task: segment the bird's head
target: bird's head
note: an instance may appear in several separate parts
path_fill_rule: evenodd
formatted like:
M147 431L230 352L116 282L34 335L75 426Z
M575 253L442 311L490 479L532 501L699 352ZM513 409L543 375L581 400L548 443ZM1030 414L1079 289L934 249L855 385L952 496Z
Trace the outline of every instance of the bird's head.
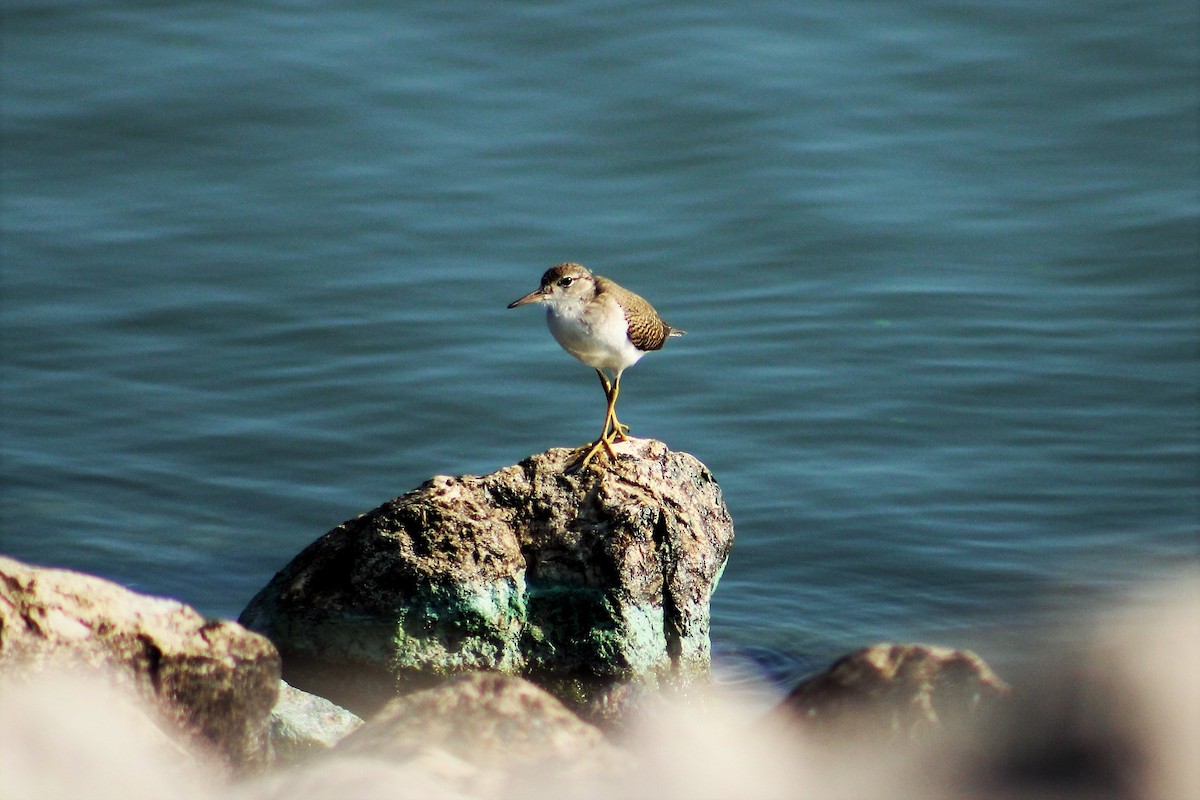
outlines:
M581 265L573 263L564 263L553 267L545 272L541 280L539 288L509 304L508 309L531 303L541 303L556 307L563 305L588 302L595 295L595 279L592 273Z

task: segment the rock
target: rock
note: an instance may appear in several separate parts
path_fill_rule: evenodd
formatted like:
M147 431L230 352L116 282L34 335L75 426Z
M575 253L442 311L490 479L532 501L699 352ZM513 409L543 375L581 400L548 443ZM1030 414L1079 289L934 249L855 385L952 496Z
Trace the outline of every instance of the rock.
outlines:
M0 556L0 680L19 680L36 673L72 668L107 671L119 685L129 687L152 704L168 725L199 739L239 771L263 765L269 757L268 720L278 689L280 666L279 655L268 640L232 622L208 620L183 603L140 595L105 580L69 571L34 567Z
M935 646L878 644L841 657L824 672L806 680L792 690L775 712L775 719L821 735L862 736L866 738L908 741L953 727L993 710L1010 692L1009 688L975 653Z
M341 742L334 751L337 756L384 758L392 762L421 764L425 771L473 788L485 788L490 796L500 785L520 780L536 766L538 780L581 780L612 775L627 766L627 758L608 742L599 729L582 721L553 696L525 679L501 674L477 672L458 676L435 688L392 699L370 722Z
M270 715L270 733L275 762L288 763L299 761L329 749L364 723L362 719L325 699L302 691L281 680L279 697Z
M691 455L670 452L662 442L635 439L619 444L620 458L605 470L566 474L573 451L557 448L485 476L435 477L418 488L332 530L304 550L253 599L239 620L273 639L283 655L287 680L367 716L395 693L429 685L439 678L472 670L492 670L528 677L574 706L596 716L614 713L614 688L632 682L648 686L685 685L709 672L709 603L732 544L733 525L713 475Z

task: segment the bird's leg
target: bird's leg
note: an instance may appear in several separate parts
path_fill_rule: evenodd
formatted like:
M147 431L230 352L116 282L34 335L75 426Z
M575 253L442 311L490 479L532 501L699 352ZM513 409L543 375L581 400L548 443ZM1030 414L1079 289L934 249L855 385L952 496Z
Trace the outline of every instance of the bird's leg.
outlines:
M609 407L608 416L613 430L614 440L619 441L623 441L628 438L627 433L631 430L629 426L622 423L617 419L615 412L615 407L619 393L619 387L621 375L619 370L615 375L609 398Z
M614 380L610 383L606 376L597 368L608 403L608 409L606 413L606 434L611 426L613 436L609 439L617 441L623 441L628 438L629 426L622 423L616 418L615 411L616 398L619 393L619 385L621 373L617 372Z
M600 369L595 369L603 387L608 405L608 409L606 413L605 438L621 441L626 439L630 427L618 421L615 415L615 402L614 391L618 388L620 376L617 375L615 383L610 382L608 378ZM613 436L607 436L611 427Z
M577 462L579 471L585 469L595 456L603 450L614 460L618 457L612 445L618 436L622 439L626 438L622 427L628 430L627 426L623 426L616 420L614 410L616 395L615 388L619 378L619 372L616 378L616 382L610 382L607 376L599 369L595 369L600 380L606 396L606 413L601 435L588 449L585 455Z
M612 446L613 434L610 433L610 424L611 404L610 412L606 414L604 426L601 437L592 444L580 460L576 462L578 471L585 470L594 457L602 451L606 451L611 459L616 460L617 455Z
M611 383L603 371L597 368L596 372L601 383L607 400L611 392Z

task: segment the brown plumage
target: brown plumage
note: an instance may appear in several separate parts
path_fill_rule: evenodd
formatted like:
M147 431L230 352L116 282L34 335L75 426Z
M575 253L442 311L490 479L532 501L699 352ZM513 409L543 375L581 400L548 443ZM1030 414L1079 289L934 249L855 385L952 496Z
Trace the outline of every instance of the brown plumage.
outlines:
M601 276L595 276L596 296L611 295L622 308L629 328L628 333L630 340L639 350L647 351L660 350L671 335L682 335L683 331L677 331L660 318L653 306L641 296L620 286L614 282Z

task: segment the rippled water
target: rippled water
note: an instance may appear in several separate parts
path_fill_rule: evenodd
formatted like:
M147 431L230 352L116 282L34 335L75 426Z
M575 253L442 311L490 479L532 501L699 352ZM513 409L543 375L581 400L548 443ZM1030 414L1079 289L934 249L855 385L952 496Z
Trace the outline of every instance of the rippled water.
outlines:
M739 537L713 607L716 644L818 656L883 638L976 644L1016 637L1175 566L1200 562L1200 290L1197 8L1192 2L1062 4L1034 2L678 4L258 4L9 3L3 36L2 551L31 561L84 569L230 617L299 549L334 525L440 473L487 472L551 446L580 444L596 434L604 408L593 374L557 348L536 311L504 309L556 261L577 260L643 294L686 336L640 362L623 381L621 419L710 465L725 491Z

